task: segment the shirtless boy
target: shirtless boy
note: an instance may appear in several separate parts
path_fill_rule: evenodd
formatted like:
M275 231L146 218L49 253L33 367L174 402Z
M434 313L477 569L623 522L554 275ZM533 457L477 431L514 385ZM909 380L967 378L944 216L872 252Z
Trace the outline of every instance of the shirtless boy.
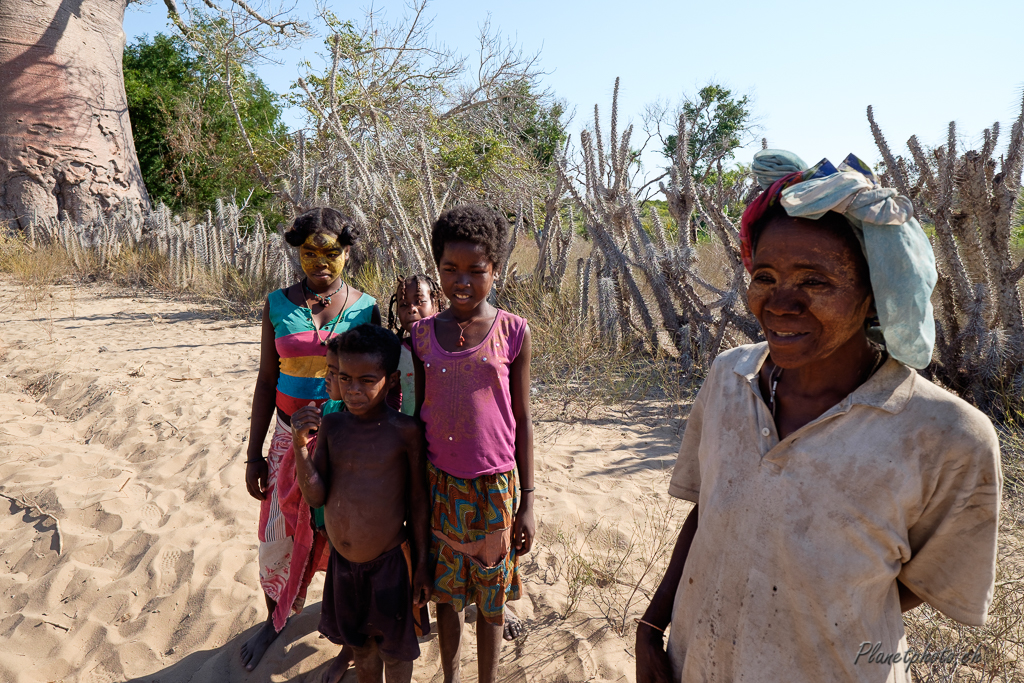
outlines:
M330 340L327 353L328 375L327 387L332 399L344 401L346 411L321 416L314 406L296 411L292 418L297 479L305 501L312 507L325 506L325 527L332 546L325 583L320 629L333 643L353 647L358 683L382 683L385 669L388 683L410 681L419 648L414 626L427 626L426 609L433 581L428 572L429 516L423 437L418 421L389 407L384 401L389 389L397 383L401 343L393 333L375 325L363 324ZM339 656L324 680L339 681L348 664ZM314 455L307 453L310 432L320 430Z

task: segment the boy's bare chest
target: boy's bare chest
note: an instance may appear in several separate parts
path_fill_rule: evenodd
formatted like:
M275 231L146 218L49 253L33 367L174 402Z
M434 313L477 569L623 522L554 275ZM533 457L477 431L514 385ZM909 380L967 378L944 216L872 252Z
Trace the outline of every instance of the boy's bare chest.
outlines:
M385 422L370 429L347 429L340 427L333 429L329 435L329 456L332 472L356 478L387 476L404 477L407 466L407 460L405 444L396 430Z

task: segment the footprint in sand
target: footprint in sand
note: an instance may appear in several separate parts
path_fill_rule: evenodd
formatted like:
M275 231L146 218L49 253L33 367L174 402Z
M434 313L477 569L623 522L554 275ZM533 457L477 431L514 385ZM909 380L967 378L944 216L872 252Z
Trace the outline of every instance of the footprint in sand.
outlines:
M113 683L116 677L114 673L102 665L99 665L86 672L84 676L80 680L84 683Z
M178 582L177 571L177 565L181 555L181 551L175 548L172 548L164 551L161 558L158 563L155 580L159 594L166 594L172 592L176 587Z
M15 424L8 422L0 429L0 436L7 436L17 438L31 438L38 437L42 432L45 427L41 424Z
M105 552L95 560L88 563L94 567L101 567L111 560L113 551L113 543L107 538L105 545Z
M164 512L156 503L149 503L140 510L141 521L146 524L152 526L156 526L161 520L163 518Z

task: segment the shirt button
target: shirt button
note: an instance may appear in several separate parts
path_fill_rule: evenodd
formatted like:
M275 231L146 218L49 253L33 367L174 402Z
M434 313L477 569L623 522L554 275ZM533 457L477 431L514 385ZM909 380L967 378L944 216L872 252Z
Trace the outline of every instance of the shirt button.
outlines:
M453 437L449 436L448 439L450 441L454 440L453 439Z
M428 368L430 367L430 363L426 363L426 367Z
M484 363L485 362L488 360L487 357L483 357L482 359Z
M761 430L762 436L766 437L770 436L771 432L769 428L766 427Z
M446 368L442 368L442 373L445 373L446 372Z

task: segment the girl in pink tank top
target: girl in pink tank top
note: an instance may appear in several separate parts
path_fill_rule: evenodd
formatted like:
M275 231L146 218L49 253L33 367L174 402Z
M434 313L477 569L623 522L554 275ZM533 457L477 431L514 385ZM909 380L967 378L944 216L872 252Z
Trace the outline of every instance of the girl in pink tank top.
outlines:
M530 332L526 320L490 305L487 300L499 267L504 260L509 227L503 215L480 205L465 205L443 213L432 227L431 249L439 270L441 287L451 304L447 310L410 326L416 385L416 413L424 423L428 447L428 470L432 500L432 554L436 558L433 600L438 603L437 616L442 665L447 681L457 669L464 606L477 604L478 680L485 683L496 679L505 615L505 601L519 599L518 556L531 550L536 528L533 511L533 435L529 403Z

